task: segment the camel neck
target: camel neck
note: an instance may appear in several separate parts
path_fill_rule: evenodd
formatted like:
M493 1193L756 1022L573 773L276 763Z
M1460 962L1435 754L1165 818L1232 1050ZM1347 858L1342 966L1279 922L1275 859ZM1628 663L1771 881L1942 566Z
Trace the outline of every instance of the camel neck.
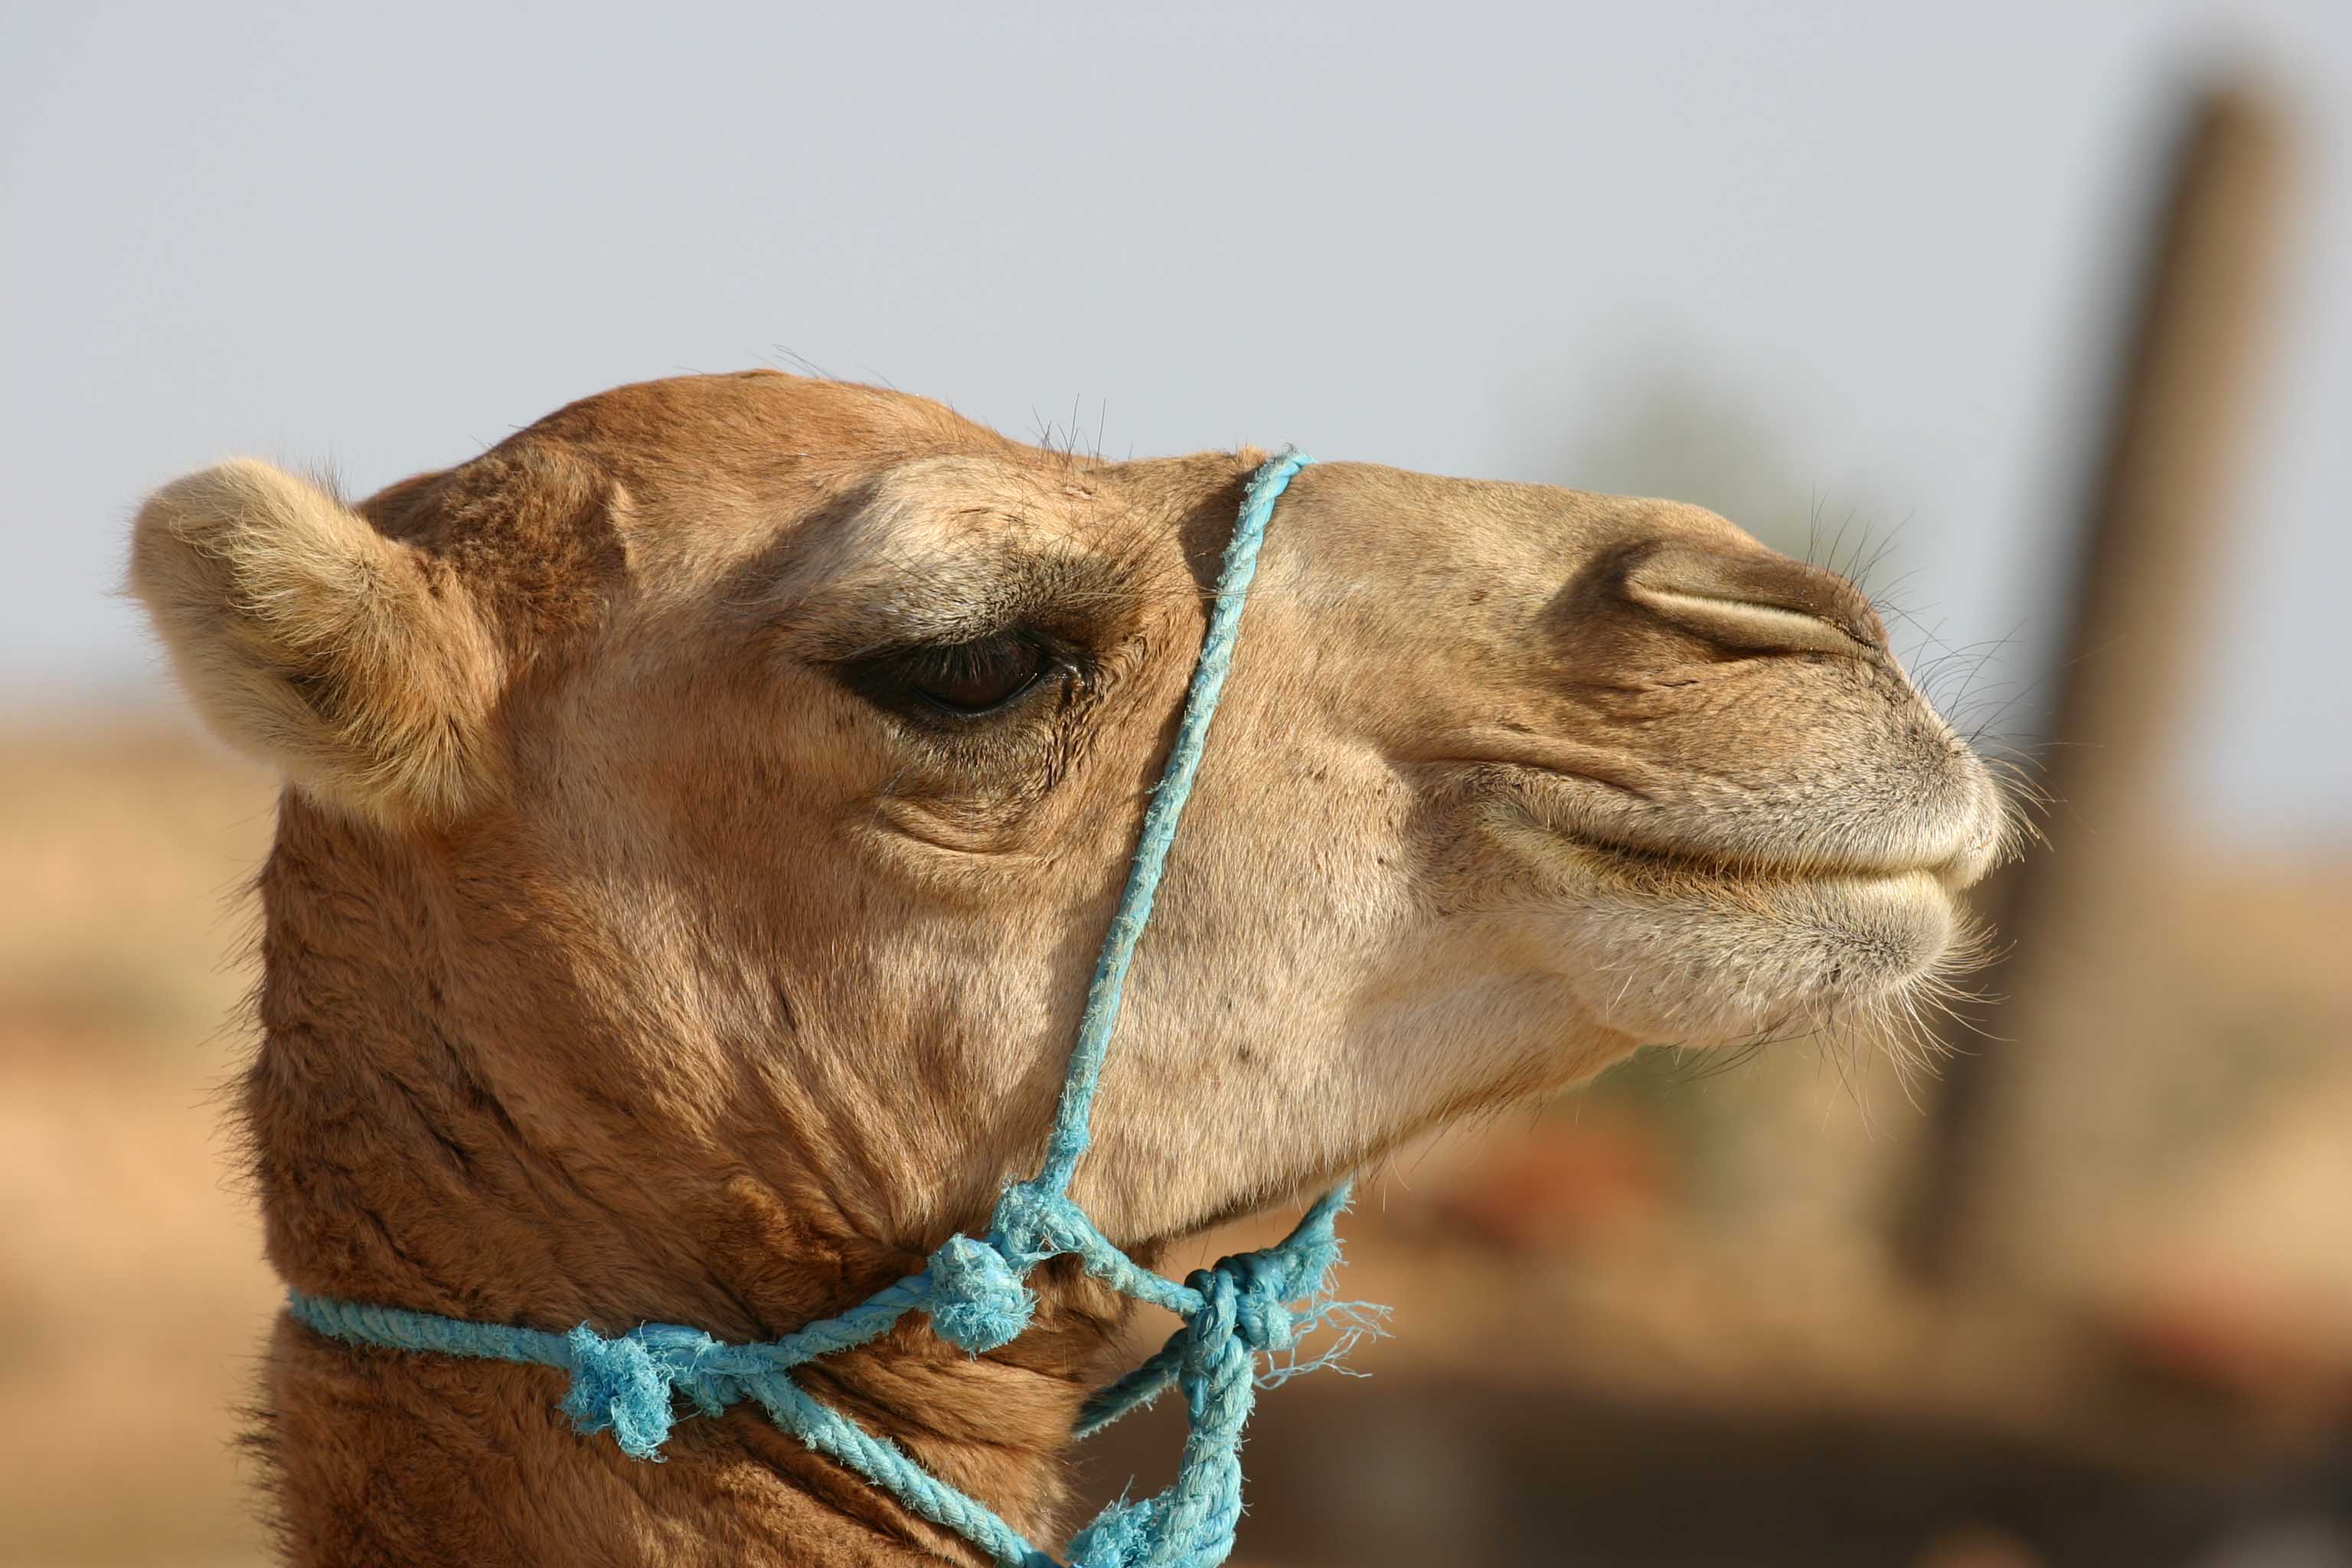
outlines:
M690 1107L647 1107L566 1065L585 1030L576 983L507 961L499 991L468 989L464 948L482 939L479 910L453 914L435 850L325 816L290 796L265 876L263 1041L243 1086L243 1106L271 1258L290 1286L313 1294L560 1331L584 1321L613 1333L648 1321L691 1324L729 1341L769 1340L853 1304L910 1270L944 1235L890 1241L805 1168L715 1154L739 1142ZM587 1561L616 1553L568 1534L579 1519L663 1545L617 1555L663 1563L971 1561L970 1544L927 1524L747 1408L682 1421L658 1466L624 1457L608 1436L583 1436L557 1412L565 1377L549 1370L340 1344L286 1319L273 1341L260 1434L295 1561ZM1119 1307L1067 1269L1041 1272L1039 1328L984 1361L940 1342L919 1322L795 1373L807 1391L1039 1539L1053 1539L1064 1488L1059 1456L1117 1332ZM372 896L324 898L316 889L356 878Z
M681 1568L754 1563L781 1568L853 1563L877 1568L985 1561L972 1544L926 1521L746 1407L680 1423L659 1465L628 1458L606 1437L585 1438L555 1414L563 1375L547 1369L350 1346L283 1320L273 1342L258 1446L268 1463L289 1561L303 1565L357 1562L493 1563L630 1561ZM1081 1398L1079 1384L1037 1363L965 1358L918 1329L796 1373L809 1392L988 1505L1034 1539L1054 1540L1067 1494L1061 1452Z

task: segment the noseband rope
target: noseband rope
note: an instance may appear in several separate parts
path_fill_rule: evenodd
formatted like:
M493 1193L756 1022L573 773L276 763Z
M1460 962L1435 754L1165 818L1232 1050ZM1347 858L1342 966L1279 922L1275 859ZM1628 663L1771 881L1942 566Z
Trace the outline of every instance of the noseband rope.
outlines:
M1074 1435L1085 1438L1175 1384L1184 1395L1190 1426L1175 1482L1156 1496L1110 1506L1070 1542L1075 1568L1213 1568L1228 1557L1241 1510L1240 1436L1256 1389L1334 1361L1375 1324L1380 1309L1328 1300L1325 1279L1340 1259L1333 1225L1348 1201L1344 1184L1318 1200L1286 1240L1193 1272L1181 1284L1139 1265L1107 1239L1067 1194L1074 1170L1089 1144L1090 1111L1134 951L1151 913L1165 859L1194 778L1231 660L1264 532L1290 479L1311 459L1289 447L1255 470L1226 551L1205 636L1164 772L1148 804L1130 870L1095 967L1040 1173L1002 1193L986 1239L951 1237L923 1268L846 1311L771 1342L733 1344L682 1325L649 1323L608 1339L583 1323L567 1333L476 1322L289 1291L289 1311L311 1330L352 1343L551 1366L572 1374L562 1407L583 1434L609 1430L627 1455L656 1461L677 1417L677 1394L708 1415L746 1400L760 1405L777 1426L896 1498L915 1513L971 1539L1006 1568L1060 1568L985 1505L933 1477L899 1448L808 1395L790 1375L795 1366L874 1340L909 1312L927 1311L939 1336L976 1355L1006 1344L1028 1327L1037 1299L1023 1281L1043 1261L1066 1253L1118 1292L1174 1312L1184 1323L1156 1353L1085 1403ZM1302 1332L1327 1324L1342 1331L1330 1352L1302 1363L1294 1349ZM1293 1357L1261 1376L1256 1357L1276 1352Z

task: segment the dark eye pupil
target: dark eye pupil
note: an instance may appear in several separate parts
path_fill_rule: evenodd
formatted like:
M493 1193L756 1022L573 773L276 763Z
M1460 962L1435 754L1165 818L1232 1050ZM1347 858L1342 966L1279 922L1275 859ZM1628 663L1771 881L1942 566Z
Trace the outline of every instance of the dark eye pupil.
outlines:
M966 712L987 710L1011 700L1037 679L1045 665L1044 650L1019 637L1001 637L930 650L919 657L907 669L908 683L926 699L942 707Z

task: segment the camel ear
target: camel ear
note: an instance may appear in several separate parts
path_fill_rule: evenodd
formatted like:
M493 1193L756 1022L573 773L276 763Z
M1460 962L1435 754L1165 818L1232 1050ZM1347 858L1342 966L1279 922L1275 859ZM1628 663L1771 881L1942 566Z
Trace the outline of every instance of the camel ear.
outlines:
M480 802L489 784L482 742L501 660L472 597L446 565L385 535L319 487L257 460L236 459L180 478L154 493L135 521L129 580L166 644L180 679L209 722L233 745L278 765L310 793L382 820L446 819Z

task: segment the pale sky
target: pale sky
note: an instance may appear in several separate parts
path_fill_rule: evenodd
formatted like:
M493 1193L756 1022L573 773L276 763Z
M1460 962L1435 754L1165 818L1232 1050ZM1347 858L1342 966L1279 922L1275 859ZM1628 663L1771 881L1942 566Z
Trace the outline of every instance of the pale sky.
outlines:
M2212 657L2177 783L2224 836L2254 845L2352 844L2352 702L2344 694L2352 483L2352 4L2210 3L1294 5L143 5L13 0L0 6L0 534L16 566L0 580L0 708L154 692L160 662L113 587L128 516L145 488L232 451L337 468L353 492L464 458L573 396L647 375L806 361L939 397L1018 437L1076 424L1114 456L1253 442L1454 473L1613 486L1644 479L1619 439L1659 397L1691 390L1727 413L1721 442L1673 476L1709 504L1902 530L1883 576L1951 644L2017 635L1986 685L2031 679L2053 625L2043 585L2074 502L2150 175L2183 84L2200 65L2237 62L2280 88L2305 132L2298 253L2237 521L2237 566L2213 584Z

